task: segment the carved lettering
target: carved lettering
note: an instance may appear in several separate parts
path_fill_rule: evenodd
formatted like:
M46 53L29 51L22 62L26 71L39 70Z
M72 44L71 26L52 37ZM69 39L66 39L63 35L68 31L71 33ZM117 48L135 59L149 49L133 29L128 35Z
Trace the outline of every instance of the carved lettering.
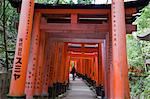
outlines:
M16 64L22 64L22 58L18 57L15 59L19 61L16 62Z
M15 80L19 79L20 78L20 74L16 74L15 72L14 76Z
M17 55L20 57L16 57L16 61L14 71L14 78L15 80L19 79L21 75L20 76L22 62L22 57L21 59L22 53L22 45L23 39L21 38L20 37L19 42L18 50Z

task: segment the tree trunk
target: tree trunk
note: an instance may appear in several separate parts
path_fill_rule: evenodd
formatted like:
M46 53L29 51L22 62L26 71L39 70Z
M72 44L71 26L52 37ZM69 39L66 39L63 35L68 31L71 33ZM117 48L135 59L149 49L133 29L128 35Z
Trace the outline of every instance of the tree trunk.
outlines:
M4 2L3 7L3 26L4 40L4 46L5 52L6 64L6 68L8 72L9 66L8 58L7 47L7 36L5 26L6 26L5 15L5 0L2 2Z

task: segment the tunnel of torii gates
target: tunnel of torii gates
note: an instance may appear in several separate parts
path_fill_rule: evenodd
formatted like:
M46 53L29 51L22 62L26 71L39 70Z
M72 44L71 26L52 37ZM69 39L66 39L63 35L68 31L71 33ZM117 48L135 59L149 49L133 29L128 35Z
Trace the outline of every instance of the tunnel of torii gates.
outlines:
M125 4L123 0L112 0L112 4L89 5L60 5L40 4L34 3L34 0L22 0L22 5L17 2L19 0L9 0L14 7L20 9L20 18L18 30L18 34L15 54L11 80L10 87L8 95L9 98L18 98L18 99L31 97L36 96L51 96L61 94L65 92L69 83L69 74L70 62L74 61L78 76L82 77L94 85L97 93L97 95L104 95L109 99L130 99L130 94L128 78L128 70L126 50L126 33L130 33L136 30L136 26L132 25L136 14L142 8L147 5L149 0L141 0L126 2ZM54 93L53 93L52 89L56 89Z

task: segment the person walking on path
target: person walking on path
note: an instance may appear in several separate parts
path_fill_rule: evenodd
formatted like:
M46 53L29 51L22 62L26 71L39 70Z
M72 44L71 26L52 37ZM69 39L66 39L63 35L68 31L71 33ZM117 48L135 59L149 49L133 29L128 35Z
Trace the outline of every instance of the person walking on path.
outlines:
M74 80L75 80L75 76L76 70L74 66L73 65L71 72L73 79Z

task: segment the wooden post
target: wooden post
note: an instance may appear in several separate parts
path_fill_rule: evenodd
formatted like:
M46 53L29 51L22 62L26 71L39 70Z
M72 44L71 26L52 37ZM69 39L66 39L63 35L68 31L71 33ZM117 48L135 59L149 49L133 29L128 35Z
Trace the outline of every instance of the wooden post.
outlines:
M67 64L66 65L67 59L67 43L64 43L63 46L63 58L62 56L63 64L62 62L63 68L63 79L62 77L64 85L66 81L66 80L69 81L64 77L66 77L66 70L68 70L68 67L66 66Z
M65 84L66 84L70 83L68 82L70 71L69 72L70 66L70 56L66 55L66 63L65 76L65 82L66 80Z
M39 28L41 15L40 13L36 12L34 17L33 30L31 36L32 34L31 39L31 43L30 52L28 66L27 72L26 85L25 91L27 96L27 98L32 97L34 95L35 81L35 76L37 75L35 75L37 67L38 56L39 40L40 33L38 32L40 32Z
M71 14L71 24L77 24L78 20L78 18L77 14Z
M38 59L38 63L37 66L36 75L35 82L36 80L35 85L35 96L41 96L42 92L42 84L43 78L42 80L43 76L43 69L44 55L45 40L45 35L44 31L40 31L40 37L39 50L38 57L39 55Z
M45 44L44 50L44 54L43 52L44 56L43 69L43 77L42 81L43 79L42 86L42 96L48 96L48 87L49 79L48 81L49 77L48 79L49 75L49 69L50 65L49 67L50 55L49 57L50 49L49 51L50 44L46 43L48 42L48 34L45 33L45 39L44 37L45 41L45 42L44 46Z
M93 57L91 61L92 65L91 63L92 69L92 80L96 80L94 79L95 73L95 67L94 63L94 59Z
M105 75L105 90L106 96L107 98L111 98L113 94L113 73L112 58L112 24L111 26L112 22L111 24L112 20L111 22L112 18L111 20L111 15L109 15L109 22L110 30L108 34L106 36L106 45L105 43L106 47L106 63L105 72L106 70Z
M15 55L13 67L12 75L8 97L15 97L21 99L19 98L25 97L25 86L26 76L28 60L30 44L30 39L32 28L32 24L34 8L34 0L22 0L21 12L20 16L19 27L17 41Z
M92 81L92 59L90 57L89 62L90 69L89 71L90 73L90 77Z
M98 58L99 57L95 56L95 64L94 62L95 66L95 76L96 86L100 86L99 85L98 81L99 83L98 79L98 75L99 77L98 72L99 72L98 65Z
M102 83L104 87L104 90L105 88L107 79L106 76L106 44L104 40L104 43L101 44L102 50ZM105 94L106 94L106 90L105 89Z
M102 50L102 46L100 42L99 47L99 55L98 53L99 57L98 63L99 61L98 68L98 75L99 77L98 76L99 80L99 85L103 85L102 80L102 64L103 62L102 57L103 55Z
M114 75L113 82L113 89L114 93L112 99L120 98L121 99L128 99L131 97L128 94L128 92L124 90L129 90L125 87L127 87L128 77L128 67L127 63L126 48L126 34L125 19L124 2L124 0L112 0L111 15L112 13L112 41L113 47L112 45L113 51L113 71Z
M57 72L57 80L59 83L63 83L63 77L64 63L63 65L64 61L64 50L63 46L64 48L64 43L63 42L59 42L58 51L58 66L59 70Z
M83 71L83 62L81 57L80 60L80 69L81 67L80 75Z
M53 85L53 78L54 64L54 41L53 43L50 39L49 43L50 41L51 43L49 50L50 48L50 62L49 75L49 87L52 87Z

